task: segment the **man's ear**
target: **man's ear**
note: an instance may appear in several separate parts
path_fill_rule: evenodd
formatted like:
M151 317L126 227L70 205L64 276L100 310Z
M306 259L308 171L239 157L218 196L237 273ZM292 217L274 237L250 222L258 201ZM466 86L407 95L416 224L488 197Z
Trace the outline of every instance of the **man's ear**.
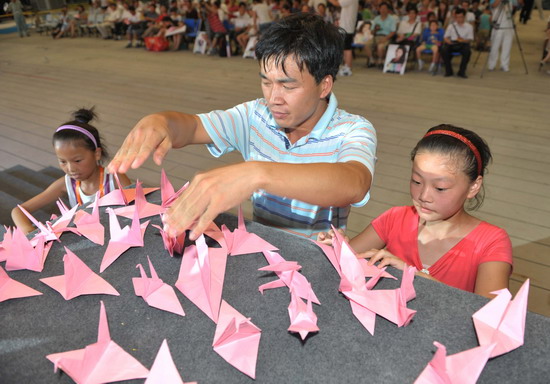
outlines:
M327 75L322 79L320 83L321 90L320 99L324 99L328 97L332 91L334 80L332 76L331 75Z

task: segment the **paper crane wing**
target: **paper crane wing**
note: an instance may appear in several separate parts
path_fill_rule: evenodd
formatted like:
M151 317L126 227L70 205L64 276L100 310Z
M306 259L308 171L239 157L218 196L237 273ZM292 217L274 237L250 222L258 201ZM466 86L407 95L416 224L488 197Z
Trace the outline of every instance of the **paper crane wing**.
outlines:
M288 308L288 311L290 319L290 325L287 331L294 332L298 332L303 341L307 337L308 333L320 331L317 325L317 315L313 312L311 300L309 300L305 304L301 298L296 295L292 289L291 292L291 301Z
M185 384L182 379L171 355L166 339L164 339L145 382L145 384ZM191 382L186 384L192 384Z
M21 298L34 296L38 295L42 295L42 293L26 285L15 280L10 278L4 269L0 265L0 302L2 302L11 299Z
M149 217L157 215L163 213L166 209L158 205L147 202L141 182L137 181L136 185L135 194L135 206L127 206L115 209L115 213L120 216L128 218L132 218L134 214L134 211L137 211L140 219Z
M44 243L44 238L40 237L41 241L37 241L36 247L34 247L24 234L17 228L15 228L12 234L11 241L6 245L7 257L5 266L8 271L25 269L37 272L42 272L46 258L53 243L52 242Z

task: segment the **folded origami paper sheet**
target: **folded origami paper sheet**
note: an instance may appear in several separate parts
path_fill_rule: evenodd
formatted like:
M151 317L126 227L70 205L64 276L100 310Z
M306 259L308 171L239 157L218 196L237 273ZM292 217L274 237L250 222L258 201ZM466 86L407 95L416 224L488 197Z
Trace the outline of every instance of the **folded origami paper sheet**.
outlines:
M528 278L523 284L517 293L515 298L511 301L511 293L506 289L500 290L492 293L498 295L472 316L478 340L480 345L489 345L495 343L496 345L490 356L492 358L516 349L524 343L525 324L530 280Z
M67 300L83 295L98 294L106 294L119 296L119 292L109 283L91 270L81 259L65 246L65 254L63 259L65 275L39 279L44 283L57 291Z
M67 228L75 213L78 208L78 206L73 207L72 209L63 213L61 217L57 219L55 223L47 222L44 224L35 219L34 216L27 211L20 205L18 205L19 208L40 231L35 235L31 241L32 245L35 246L40 242L45 242L49 241L58 240L62 232L70 230Z
M11 240L7 243L3 244L6 252L6 261L5 268L9 271L26 269L37 272L42 272L46 258L53 243L52 242L44 243L43 237L39 237L35 248L24 234L17 227L12 231Z
M175 285L183 294L216 323L218 322L227 258L227 251L223 248L210 248L207 246L203 234L196 241L194 246L192 245L186 248L183 255L178 279Z
M477 347L453 355L447 356L445 346L437 342L433 342L437 349L432 360L422 372L415 382L415 384L475 384L488 360L491 353L495 346L495 344Z
M21 298L42 295L42 293L32 288L9 277L5 270L0 266L0 302L2 302L11 299Z
M99 210L99 191L94 200L92 213L90 214L83 210L79 210L75 216L74 223L76 226L77 232L96 244L100 245L104 244L105 237L105 233L104 226L100 223Z
M234 256L239 255L278 250L276 247L261 238L257 234L250 233L246 230L246 226L244 220L241 206L239 206L238 222L238 226L232 233L224 224L222 227L222 231L226 241L228 254Z
M162 227L153 224L152 226L158 229L161 236L163 240L164 247L169 253L172 258L174 253L181 254L183 253L185 240L186 236L186 231L182 232L179 236L175 237L171 237L164 231Z
M263 252L263 253L270 266L261 268L260 270L267 270L275 272L275 273L279 279L262 285L259 287L260 293L267 289L271 289L286 286L293 290L297 295L305 300L311 299L311 301L317 304L321 304L313 291L309 282L306 277L301 274L297 269L302 268L295 262L288 262L278 253L267 250Z
M161 181L160 185L161 193L162 207L167 208L171 206L171 205L181 194L189 185L189 181L181 188L176 193L172 184L168 179L164 169L161 169Z
M148 255L149 266L151 274L150 278L147 276L141 264L136 265L140 271L141 277L137 278L132 278L135 294L144 298L145 301L152 307L177 314L181 316L185 316L184 311L177 297L173 287L163 282L158 276Z
M291 301L288 308L289 315L291 324L287 330L291 332L298 332L303 341L307 337L308 333L320 331L317 325L317 316L313 311L311 299L308 299L306 304L291 288L290 292L291 296Z
M64 352L47 355L46 358L54 363L54 371L60 368L77 383L96 384L142 378L146 378L149 372L141 363L125 351L111 339L108 324L106 312L103 302L101 302L99 326L98 329L98 339L96 343L88 345L83 349Z
M117 174L114 174L115 181L119 189L116 189L104 196L99 200L99 207L117 205L127 205L135 200L136 194L136 189L132 188L123 188L121 185ZM144 188L142 192L146 195L150 193L159 189L160 188Z
M254 379L261 335L261 330L226 302L222 300L219 316L213 343L213 349L230 364L240 371Z
M12 233L12 228L10 227L4 226L5 230L4 236L2 242L0 242L0 262L6 261L8 256L8 250L11 249Z
M198 384L195 382L190 382L184 383L174 362L169 349L166 339L164 339L153 364L147 377L145 384Z
M115 213L119 216L121 216L132 219L135 210L137 211L140 219L158 215L164 212L166 209L158 205L147 202L142 186L142 182L138 181L136 182L135 205L127 206L115 209Z
M112 208L107 208L106 210L109 215L110 231L110 240L101 263L100 270L100 274L109 266L123 253L131 247L143 247L143 237L149 221L140 224L137 211L135 210L131 226L126 226L121 229L117 218Z

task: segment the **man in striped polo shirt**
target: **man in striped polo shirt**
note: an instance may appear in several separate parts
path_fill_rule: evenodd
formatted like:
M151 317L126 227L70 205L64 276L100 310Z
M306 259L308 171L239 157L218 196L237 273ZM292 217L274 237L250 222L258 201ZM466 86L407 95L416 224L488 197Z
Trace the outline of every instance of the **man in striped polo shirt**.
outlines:
M190 144L205 144L215 157L234 150L241 152L244 162L200 173L194 177L188 188L164 216L165 229L172 237L187 229L191 229L190 239L195 240L218 214L252 197L254 220L311 238L319 232L328 230L331 224L338 228L345 228L351 205L360 206L368 202L375 161L376 135L372 124L362 117L350 114L337 108L337 100L331 90L342 59L343 37L339 29L314 15L297 13L272 24L263 34L256 47L256 53L260 66L260 75L263 98L241 104L225 111L213 111L207 114L193 115L176 112L164 112L147 116L138 122L109 166L109 171L125 173L129 168L138 168L153 151L153 160L160 165L169 148L180 148Z

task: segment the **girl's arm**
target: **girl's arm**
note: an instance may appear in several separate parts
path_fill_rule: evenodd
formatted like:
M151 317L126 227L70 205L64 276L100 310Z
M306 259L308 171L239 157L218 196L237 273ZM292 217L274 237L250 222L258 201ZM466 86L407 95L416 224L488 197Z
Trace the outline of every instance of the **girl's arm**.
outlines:
M34 212L55 201L66 193L65 178L61 177L53 183L41 193L21 204L22 207L30 213ZM32 223L18 207L14 207L11 213L12 219L17 227L26 234L33 231L35 229Z
M490 293L504 288L508 288L509 278L511 271L511 265L502 261L493 261L480 264L478 268L474 293L490 298L496 296Z
M384 248L386 244L379 236L370 223L360 234L355 237L350 241L350 245L355 252L360 253L372 250L373 249L377 249L379 250Z

